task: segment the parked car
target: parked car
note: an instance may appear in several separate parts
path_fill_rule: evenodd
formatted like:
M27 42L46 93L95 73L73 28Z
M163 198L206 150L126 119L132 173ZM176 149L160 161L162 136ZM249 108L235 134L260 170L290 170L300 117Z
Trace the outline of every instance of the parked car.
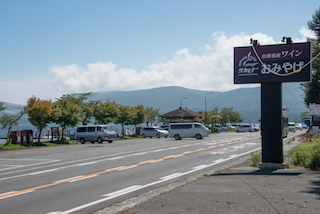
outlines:
M302 124L303 129L307 129L308 128L307 124Z
M101 143L104 141L109 141L107 142L111 143L116 139L117 135L117 134L111 126L107 125L85 125L81 126L78 126L76 132L76 139L82 144L83 144L87 141L89 141L92 143L96 142Z
M161 126L161 128L168 131L169 129L169 124L165 124Z
M227 127L223 127L222 125L216 124L215 123L214 128L218 128L220 132L227 131L228 131Z
M148 137L153 138L151 137L156 137L158 138L163 137L167 138L169 134L169 132L168 131L158 127L143 127L140 132L140 134L143 138Z
M238 132L252 132L257 130L253 130L255 129L249 124L242 124L236 128L235 131Z
M289 131L291 131L295 132L296 131L296 127L294 122L288 122L288 127Z
M227 130L231 129L235 129L237 127L230 125L226 125Z
M302 130L302 124L300 123L295 123L296 130Z
M209 129L202 124L200 123L171 123L169 127L169 137L171 138L175 138L175 140L180 140L183 138L191 138L202 139L205 137L209 136Z

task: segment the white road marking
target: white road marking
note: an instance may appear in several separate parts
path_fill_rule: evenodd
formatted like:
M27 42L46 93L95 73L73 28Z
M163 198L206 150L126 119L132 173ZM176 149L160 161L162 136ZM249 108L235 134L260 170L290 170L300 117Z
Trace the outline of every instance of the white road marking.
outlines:
M103 195L103 197L108 197L117 195L121 194L125 194L133 191L141 187L141 185L133 185L135 186L128 187L114 192Z
M97 175L90 175L92 176L88 176L74 180L68 182L75 182L87 179L99 176Z
M117 170L120 171L121 171L134 168L137 167L136 164L135 166L127 167L120 169Z
M160 178L160 180L144 185L141 186L139 185L129 187L127 187L131 189L124 188L126 189L126 191L120 190L118 191L122 191L122 193L118 192L118 194L115 194L115 192L104 195L105 196L111 194L109 197L104 198L85 204L68 210L58 213L61 214L67 214L86 208L112 199L135 191L141 189L161 183L167 181L167 179L171 179L191 173L199 170L205 168L203 164L203 167L196 167L193 169L184 173L175 173L171 175ZM207 165L206 167L210 167L218 164L219 163L233 159L233 158L228 157L230 158L225 159L221 159L212 163ZM246 155L258 150L260 150L260 148L259 148L241 154L240 156Z
M34 175L46 173L54 171L57 171L59 169L52 169L48 170L41 171L30 173L27 175Z
M29 190L31 191L22 192L15 194L0 198L0 200L12 197L24 194L33 192L36 190ZM15 192L14 190L13 192L9 192L11 193Z
M93 164L97 163L97 161L93 161L95 162L90 162L79 164L74 165L76 166L81 166Z
M115 160L124 158L126 156L120 156L118 157L110 158L107 160Z

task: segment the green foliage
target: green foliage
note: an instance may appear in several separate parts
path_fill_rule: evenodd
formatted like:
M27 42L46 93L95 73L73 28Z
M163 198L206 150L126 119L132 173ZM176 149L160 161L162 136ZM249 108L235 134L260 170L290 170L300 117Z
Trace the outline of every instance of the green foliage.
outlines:
M258 152L256 153L252 153L251 158L251 164L248 166L255 167L259 167L259 165L262 161L262 152Z
M211 124L216 124L220 123L224 125L228 123L229 122L234 123L238 122L241 118L241 114L233 110L235 108L231 107L229 108L225 107L221 109L221 112L217 106L216 108L207 113L209 118L211 119Z
M304 101L307 106L311 103L320 103L320 85L318 81L319 81L320 77L320 57L317 57L312 63L312 81L310 82L301 84L303 89L305 93ZM317 39L313 39L309 38L308 41L312 42L312 56L315 57L320 51L320 9L315 11L315 13L312 20L308 22L309 29L313 30L316 34L317 35Z
M40 143L40 138L42 130L47 126L47 124L51 122L53 118L55 113L55 109L53 109L52 105L51 100L42 100L33 96L27 100L27 105L24 109L29 118L28 117L29 122L39 130L38 140Z
M219 128L214 127L212 128L211 129L211 133L220 133L220 132Z
M314 170L320 170L320 138L316 137L312 137L311 140L312 141L308 140L302 143L301 143L289 151L289 156L290 154L292 164L297 165L295 166L300 166Z
M5 103L0 103L0 111L2 111L6 109L7 108L2 105Z
M133 106L132 110L135 111L135 117L134 115L132 123L135 125L140 124L141 124L145 121L146 117L145 114L145 110L143 105L138 105L134 107Z
M115 123L117 124L121 124L122 128L122 134L124 137L124 125L129 125L133 123L133 119L136 115L136 111L133 110L130 106L126 105L118 105L118 115L114 120Z
M146 119L146 123L148 127L150 122L151 126L153 122L154 123L159 116L160 118L160 112L159 114L160 108L159 109L155 109L157 108L147 106L145 110Z
M306 112L302 112L300 118L301 116L301 120L303 123L305 119L309 119L310 118L309 111L304 111Z
M55 113L54 117L53 118L53 122L60 125L62 129L62 140L63 138L63 130L69 126L73 127L77 125L81 120L81 108L75 103L73 98L68 95L63 95L58 101L54 103Z
M98 124L107 124L113 121L117 117L119 113L118 108L118 104L114 103L116 102L110 102L108 101L104 103L98 103L95 108L93 115L95 119L95 123Z
M7 136L7 140L6 144L10 144L10 140L9 136L12 128L14 125L18 125L19 124L18 122L22 116L23 116L25 112L23 111L22 110L19 114L15 115L11 115L5 114L0 117L0 124L2 125L2 129L8 127Z

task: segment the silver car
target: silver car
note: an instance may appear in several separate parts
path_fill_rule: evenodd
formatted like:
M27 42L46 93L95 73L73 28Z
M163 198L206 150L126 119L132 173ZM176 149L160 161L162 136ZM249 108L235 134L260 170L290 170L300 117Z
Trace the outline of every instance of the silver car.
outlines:
M234 130L237 132L251 132L255 131L251 125L249 124L243 124L239 126Z
M288 126L289 131L291 131L295 132L296 131L296 127L294 122L290 122L289 121Z
M148 137L153 138L151 137L156 137L158 138L163 137L167 138L169 134L169 132L161 128L157 127L143 127L140 132L140 134L143 138Z

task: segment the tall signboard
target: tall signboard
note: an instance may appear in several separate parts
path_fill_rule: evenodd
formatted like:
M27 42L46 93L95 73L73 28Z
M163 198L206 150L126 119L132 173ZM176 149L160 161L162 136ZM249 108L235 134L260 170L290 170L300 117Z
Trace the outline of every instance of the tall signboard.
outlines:
M311 80L311 43L299 43L293 44L287 41L288 44L259 46L255 40L254 46L244 47L234 47L234 84L261 83L261 112L262 162L259 168L283 168L283 146L282 133L284 120L282 114L282 82L305 82Z
M287 82L303 82L311 80L311 65L309 64L311 53L311 45L308 41L307 43L284 44L278 45L238 47L234 48L234 84L253 83Z

